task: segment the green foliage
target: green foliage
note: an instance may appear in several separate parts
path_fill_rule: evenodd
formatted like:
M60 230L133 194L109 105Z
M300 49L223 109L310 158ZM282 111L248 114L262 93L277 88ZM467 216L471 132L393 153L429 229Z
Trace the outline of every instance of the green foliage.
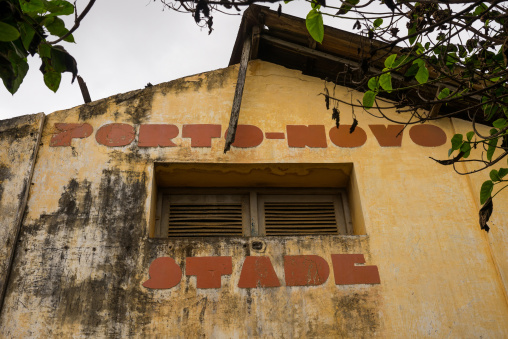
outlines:
M421 84L425 84L428 80L429 76L429 72L425 65L424 64L420 66L419 67L417 74L415 75L415 79Z
M377 92L379 88L379 78L377 77L372 77L368 82L368 86L372 91L376 91Z
M487 158L490 162L491 161L497 145L499 138L493 138L489 140L488 141ZM491 129L490 134L492 135L498 132L497 131L496 129L495 129Z
M386 68L391 68L393 65L397 57L397 55L395 54L393 54L386 58L384 64Z
M389 72L387 73L385 73L380 76L379 81L380 86L389 93L391 92L393 88L392 87L391 76Z
M8 42L16 40L20 37L20 32L14 27L6 23L2 22L0 22L0 41L4 42Z
M343 2L337 14L341 15L346 14L351 10L351 8L359 3L359 0L347 0Z
M467 133L466 136L468 141L471 141L475 133L473 132L475 131L471 131Z
M463 142L463 143L460 148L460 151L464 153L463 156L463 158L468 158L470 154L472 147L471 149L471 144L468 142Z
M61 73L70 71L73 75L73 81L77 74L76 60L62 47L48 42L47 37L49 35L56 39L61 38L68 42L74 42L74 38L69 32L60 16L65 15L70 15L74 13L74 7L70 2L62 0L0 0L0 76L7 90L13 94L17 91L28 71L27 56L38 54L42 61L42 65L40 69L43 74L44 82L48 88L54 91L58 89L61 79Z
M452 137L451 141L452 145L452 150L456 150L460 149L461 146L463 142L463 135L461 134L456 134Z
M504 128L507 124L507 120L503 118L500 118L493 122L493 126L499 129L500 129Z
M372 91L368 90L364 95L363 100L363 105L365 109L371 109L374 104L376 96L376 93Z
M482 184L480 192L480 203L483 205L491 196L491 194L493 190L493 183L491 180L487 180Z
M441 100L447 98L450 94L450 90L447 88L445 88L441 90L438 96L438 99Z
M57 72L53 71L47 71L44 75L44 81L48 88L55 92L58 90L60 84L61 78L61 74Z
M321 12L316 8L312 8L310 12L307 14L306 21L306 27L309 33L314 40L320 43L322 43L324 36L324 31L323 18Z
M507 174L508 176L508 168L500 168L498 172L499 181L500 180L502 180Z

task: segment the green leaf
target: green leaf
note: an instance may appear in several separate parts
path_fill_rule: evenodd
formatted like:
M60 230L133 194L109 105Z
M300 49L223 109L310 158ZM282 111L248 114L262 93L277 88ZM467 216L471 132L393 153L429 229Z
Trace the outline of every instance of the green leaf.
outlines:
M321 6L316 0L312 0L314 1L311 1L311 8L318 10L322 7Z
M454 151L453 148L450 148L448 152L448 157L450 157L450 156L453 152Z
M450 90L447 88L445 88L441 90L438 96L438 100L441 100L449 96L450 94Z
M489 175L492 181L499 181L502 179L499 176L499 175L497 170L494 169L490 171Z
M28 50L33 39L35 34L35 30L30 24L23 22L20 27L21 29L21 37L22 43L25 49Z
M427 68L426 68L425 65L421 66L420 66L418 71L416 75L415 74L415 79L421 84L427 83L429 76L429 72Z
M377 77L372 77L374 78L370 78L369 82L368 80L368 85L369 89L374 90L372 91L377 91L379 88L379 82Z
M461 134L456 134L452 137L451 141L452 145L452 149L454 150L458 150L461 146L463 142L463 135Z
M54 93L58 90L61 79L61 74L57 72L51 71L44 74L44 81L47 87L53 91Z
M476 16L480 15L482 13L489 8L483 3L480 4L480 5L476 7L474 12L472 13Z
M51 47L49 44L45 43L41 43L39 46L39 55L42 57L47 58L51 58Z
M495 152L498 141L498 138L495 138L488 141L487 158L490 162L491 161L494 153Z
M46 3L46 7L49 12L48 16L52 16L69 15L74 13L74 7L70 2L62 0L52 0L54 1L49 1Z
M480 202L482 205L490 198L493 188L493 183L491 180L487 180L482 184L480 192Z
M412 35L412 34L416 33L416 24L414 24L408 31L408 35ZM409 44L412 45L413 45L416 40L417 36L415 36L410 38L409 39Z
M413 64L417 64L419 66L417 67L421 67L425 66L425 61L423 59L419 58L415 60L414 59Z
M419 69L419 65L415 64L413 64L406 72L404 75L404 76L409 77L415 76L417 73Z
M400 65L409 63L411 61L411 57L407 55L402 55L392 63L391 68L395 68L400 66Z
M469 143L465 142L464 142L460 148L460 151L464 153L463 158L468 158L470 154L471 150L471 145Z
M67 72L71 72L73 76L71 81L73 82L77 75L78 70L77 69L77 64L75 60L62 46L56 45L51 48L51 64L55 71L60 73Z
M497 128L501 129L505 127L507 123L507 120L503 118L500 118L493 122L493 126Z
M389 73L385 73L380 76L380 78L379 83L381 87L389 93L392 91L391 74Z
M369 109L372 108L373 105L375 100L376 94L376 93L372 91L368 91L364 94L363 101L363 105L365 109Z
M312 9L308 14L306 18L306 26L309 33L314 40L320 43L322 43L324 36L324 31L323 20L321 12L317 11L316 9Z
M378 28L381 24L382 26L383 20L384 19L378 18L377 18L374 22L373 24L375 28Z
M62 37L69 32L65 27L63 20L57 17L51 17L47 19L46 19L44 24L48 30L51 34L60 37ZM72 35L70 35L63 40L69 42L74 42L74 39Z
M385 67L387 68L391 68L397 56L396 54L393 54L386 58L386 59L384 63Z
M471 141L475 133L474 131L471 131L466 134L468 142L469 141Z
M20 5L23 12L27 13L34 12L43 12L45 8L42 0L19 0Z
M337 15L346 14L351 8L359 3L359 0L345 0L347 1L343 2L338 12L337 11Z
M28 71L29 67L28 63L27 63L26 59L21 59L14 65L15 77L13 81L11 94L12 93L13 94L18 90L26 75Z
M508 168L500 168L498 172L498 175L500 179L501 179L507 175L508 173Z
M20 37L20 33L15 27L3 22L0 22L0 41L7 42L13 41L19 38Z

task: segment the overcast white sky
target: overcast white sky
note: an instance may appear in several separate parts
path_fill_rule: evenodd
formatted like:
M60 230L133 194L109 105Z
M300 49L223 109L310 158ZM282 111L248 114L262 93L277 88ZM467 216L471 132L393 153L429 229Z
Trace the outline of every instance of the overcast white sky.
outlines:
M162 11L162 5L159 0L98 0L74 35L76 44L63 43L63 45L77 61L79 73L84 79L88 86L92 100L96 100L132 90L143 88L148 83L157 84L190 75L220 68L227 67L240 22L241 16L214 15L214 30L210 36L206 29L202 30L196 25L191 15L178 13L168 10ZM0 120L22 115L43 112L48 114L58 110L70 108L84 103L77 81L71 84L71 73L64 73L59 90L55 94L45 86L42 74L39 70L40 60L37 56L29 59L30 69L18 92L12 96L0 82ZM309 9L309 4L302 1L295 1L283 6L283 12L304 18ZM77 0L78 14L89 1ZM325 24L331 25L325 18ZM274 10L279 5L273 5Z

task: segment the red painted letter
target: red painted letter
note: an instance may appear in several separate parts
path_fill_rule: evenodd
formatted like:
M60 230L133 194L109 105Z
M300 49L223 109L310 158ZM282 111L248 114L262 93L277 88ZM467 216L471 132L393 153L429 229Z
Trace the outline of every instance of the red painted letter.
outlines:
M447 139L445 132L439 127L434 125L425 124L423 125L416 125L412 126L409 132L410 137L414 143L421 146L428 147L435 147L443 145L446 143Z
M191 138L191 147L211 147L211 138L221 138L221 125L205 124L191 124L189 125L183 125L182 134L182 138Z
M261 144L264 138L262 130L256 126L250 125L237 125L237 128L235 136L235 140L232 144L232 146L240 148L246 148L255 147ZM226 137L228 130L226 130L224 137Z
M219 256L217 257L186 257L186 275L195 275L197 279L197 288L221 288L221 275L228 275L232 274L232 257L223 257Z
M383 147L401 147L402 138L403 134L402 133L404 126L400 125L387 125L389 126L381 125L368 125L378 141L379 145Z
M327 279L329 275L329 267L326 261L322 257L315 255L298 255L294 256L284 256L284 266L286 286L310 286L323 284Z
M98 143L103 145L112 147L117 146L125 146L130 144L134 140L135 136L135 132L134 127L128 124L116 123L108 124L100 127L96 134L96 139Z
M179 284L181 280L182 276L182 272L179 266L174 259L167 257L161 257L154 260L151 264L149 268L149 273L150 279L144 282L143 285L144 287L152 289L168 289L173 287Z
M377 266L355 266L356 263L361 264L365 264L365 259L363 254L332 254L331 257L334 271L335 283L339 285L368 284L380 284L380 279Z
M85 138L91 135L93 131L92 126L87 123L80 124L74 123L55 123L55 128L60 131L60 132L52 136L50 143L50 147L65 146L71 146L71 140L74 138Z
M326 148L327 146L325 129L323 125L311 125L307 126L303 125L286 125L287 131L288 146L291 147L303 148L305 146L313 148Z
M179 130L177 126L168 124L142 124L139 130L138 147L173 147L177 145L171 140L179 135Z
M247 256L244 262L239 280L238 287L243 288L270 287L279 287L280 283L269 258L265 256Z
M340 125L338 129L335 127L331 128L329 132L329 136L332 143L339 147L350 148L359 147L365 144L367 137L366 133L363 129L358 126L355 129L353 133L349 133L351 125Z

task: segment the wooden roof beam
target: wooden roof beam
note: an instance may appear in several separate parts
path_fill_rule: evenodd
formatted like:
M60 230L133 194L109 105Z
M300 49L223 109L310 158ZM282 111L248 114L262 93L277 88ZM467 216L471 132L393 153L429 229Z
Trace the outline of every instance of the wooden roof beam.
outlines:
M244 40L242 51L240 64L238 73L238 77L235 92L229 124L226 139L224 150L224 154L229 151L232 143L234 142L237 128L244 86L246 78L246 74L251 52L252 40L252 35L247 35Z

